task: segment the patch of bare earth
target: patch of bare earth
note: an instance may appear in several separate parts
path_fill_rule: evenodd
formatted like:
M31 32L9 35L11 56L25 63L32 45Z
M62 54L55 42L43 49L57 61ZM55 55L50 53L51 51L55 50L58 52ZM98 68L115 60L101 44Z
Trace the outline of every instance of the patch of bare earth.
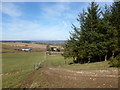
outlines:
M18 43L9 42L5 43L7 42L0 42L0 44L8 45L18 47L16 46L22 47L26 46L36 48L42 48L46 49L46 45L40 44L28 43L20 43L16 42Z
M47 81L43 80L43 78L41 76L41 68L40 70L36 70L32 72L30 72L32 73L28 75L21 84L18 88L37 88L41 87L41 85L44 85L42 87L46 86L44 87L48 86L48 85ZM35 79L40 79L40 81L39 82L35 82L35 83L33 82L37 80ZM39 84L37 86L34 84ZM42 84L41 84L41 83L42 83Z
M43 74L46 78L50 88L118 88L118 71L117 69L111 70L88 70L74 71L65 69L55 68L45 68L47 69L43 69L42 72Z
M13 51L9 51L5 52L7 51L3 52L5 51L0 51L0 53L18 53L18 49L21 49L23 47L32 47L33 48L32 52L42 52L46 50L46 45L44 44L39 44L29 43L25 43L15 42L17 43L11 42L0 42L0 45L8 45L14 47L14 51L15 49L16 51L11 52ZM4 49L6 49L5 47ZM9 49L8 48L8 50L9 50Z
M42 77L38 74L42 74L45 78L46 79L44 83L43 81L44 86L50 88L118 88L118 71L117 69L109 70L87 70L75 71L66 69L51 67L46 67L48 68L43 68L33 72L27 77L21 85L20 87L23 88L27 88L31 87L31 86L36 78L40 78ZM36 88L38 88L39 87L39 81L38 83L36 82L38 85Z
M35 71L33 71L23 82L19 87L22 88L29 88L33 82L33 81L35 77Z

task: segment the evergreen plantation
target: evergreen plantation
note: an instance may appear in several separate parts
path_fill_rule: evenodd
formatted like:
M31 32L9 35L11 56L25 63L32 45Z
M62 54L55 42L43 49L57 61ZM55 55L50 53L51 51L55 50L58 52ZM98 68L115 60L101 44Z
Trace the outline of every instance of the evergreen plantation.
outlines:
M113 6L104 6L104 10L101 10L98 4L94 2L91 2L89 8L88 6L87 11L83 10L83 12L78 15L78 19L76 20L80 23L79 27L76 27L73 23L72 26L74 32L70 32L71 36L70 37L66 42L63 47L64 47L64 52L63 56L66 58L70 58L72 57L74 62L78 63L82 63L97 62L105 60L109 60L111 66L119 67L120 65L120 0L119 2L115 2L111 5Z

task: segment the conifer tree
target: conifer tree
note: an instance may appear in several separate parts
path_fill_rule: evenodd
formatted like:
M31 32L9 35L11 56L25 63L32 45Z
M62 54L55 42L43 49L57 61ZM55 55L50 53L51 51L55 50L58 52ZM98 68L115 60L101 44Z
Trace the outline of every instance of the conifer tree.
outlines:
M100 9L98 5L94 2L91 2L90 6L88 7L86 13L83 9L83 11L78 17L77 21L78 21L80 25L78 29L75 25L72 25L74 32L72 32L70 37L68 41L65 43L64 48L64 53L63 55L65 58L72 57L74 61L78 62L79 63L84 63L94 61L100 61L104 59L105 61L111 57L114 58L114 53L118 51L118 45L119 47L118 40L119 38L120 40L118 33L119 35L119 26L120 26L117 22L117 24L115 24L116 20L120 17L112 17L119 11L117 6L120 6L120 3L117 3L113 4L112 10L106 6L104 12L100 11ZM113 23L112 21L113 19ZM100 17L101 16L103 17Z
M84 52L85 51L84 53L87 55L85 55L88 59L89 63L90 61L90 59L94 56L95 56L96 53L93 52L98 50L97 49L95 45L97 42L98 37L99 39L98 35L97 30L99 22L100 16L100 11L99 7L95 2L91 2L90 7L88 7L88 9L86 10L88 10L84 15L84 19L83 20L85 21L81 21L82 25L81 26L81 35L82 33L81 38L84 42L84 46L83 44L84 48ZM80 19L83 18L82 16Z
M112 24L112 27L113 25L116 29L118 33L117 37L118 39L118 49L120 54L120 1L117 2L114 2L112 6L110 7L112 8L111 11L111 15L110 20Z
M99 9L97 4L94 2L93 1L90 5L90 7L88 7L88 12L85 12L83 9L83 13L80 14L78 19L77 19L81 25L80 26L80 30L77 30L79 29L74 26L76 25L73 25L74 33L71 33L71 37L70 38L65 45L64 49L65 48L64 56L68 55L68 57L75 57L78 62L80 62L80 61L83 57L88 59L90 63L90 60L94 54L95 49L94 47L95 45L94 46L93 42L95 43L97 38L97 26L99 21L100 13L99 11L101 10ZM68 46L72 48L67 48ZM73 42L72 44L69 42ZM70 50L73 52L68 51ZM65 53L68 52L70 53ZM71 47L72 46L74 47Z

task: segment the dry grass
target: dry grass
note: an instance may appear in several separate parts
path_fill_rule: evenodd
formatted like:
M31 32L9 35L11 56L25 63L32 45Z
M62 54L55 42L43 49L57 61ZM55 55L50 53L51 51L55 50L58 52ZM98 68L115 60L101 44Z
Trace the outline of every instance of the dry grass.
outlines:
M21 43L15 42L17 43L9 42L4 42L0 43L0 44L5 45L7 45L17 47L25 47L26 46L34 48L42 48L46 49L46 45L44 44L40 44L28 43Z

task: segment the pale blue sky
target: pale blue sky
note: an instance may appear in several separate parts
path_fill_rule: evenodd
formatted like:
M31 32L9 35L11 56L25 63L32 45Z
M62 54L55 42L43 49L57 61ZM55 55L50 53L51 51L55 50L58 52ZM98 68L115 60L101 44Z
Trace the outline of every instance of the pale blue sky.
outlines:
M13 2L5 3L6 2L2 3L2 11L0 8L0 12L2 12L2 30L3 40L65 40L69 38L69 32L72 31L71 25L72 23L78 26L78 22L76 21L76 17L77 19L79 13L82 12L83 8L85 9L88 7L89 3L90 2L73 2L51 2L21 2L11 3ZM105 5L105 4L109 5L113 4L109 2L99 2L100 6L101 7Z

